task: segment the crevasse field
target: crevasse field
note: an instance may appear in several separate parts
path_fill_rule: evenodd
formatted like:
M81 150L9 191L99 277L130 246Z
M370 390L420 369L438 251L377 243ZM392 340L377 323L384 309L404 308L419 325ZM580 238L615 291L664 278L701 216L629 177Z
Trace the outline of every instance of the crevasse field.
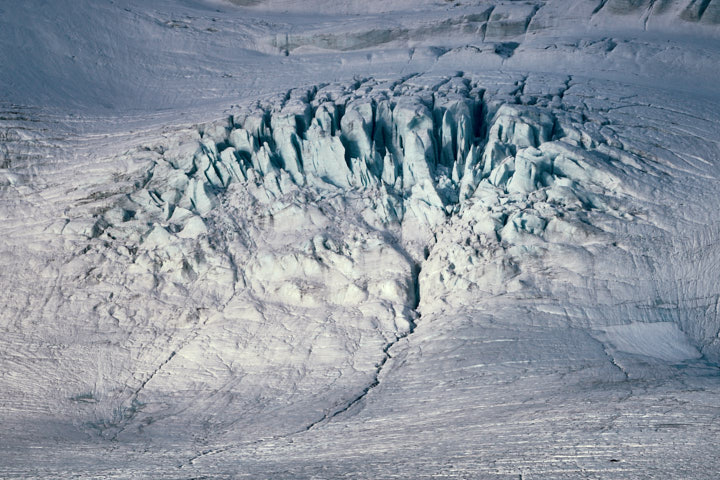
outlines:
M443 1L439 0L0 0L0 478L225 479L716 479L720 474L720 0Z

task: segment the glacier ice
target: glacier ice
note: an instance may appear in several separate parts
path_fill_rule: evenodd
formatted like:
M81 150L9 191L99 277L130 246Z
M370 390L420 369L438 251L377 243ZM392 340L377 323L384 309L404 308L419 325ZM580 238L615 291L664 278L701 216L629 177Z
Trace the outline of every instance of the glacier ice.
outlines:
M33 291L34 275L13 267L19 288L5 293L8 374L2 381L7 398L28 398L30 407L4 414L10 431L32 436L49 427L51 434L118 448L108 454L116 465L119 452L161 451L169 440L178 450L154 458L160 470L225 475L240 458L245 472L262 474L277 467L285 478L313 476L319 448L328 462L342 464L353 451L360 459L330 472L358 474L363 462L380 478L400 451L427 472L448 470L435 459L452 457L463 472L496 473L498 458L545 459L541 471L577 472L578 467L562 462L581 444L588 448L572 458L599 469L624 452L634 461L644 458L643 442L663 436L663 425L681 422L687 403L712 404L718 354L714 228L700 202L680 206L690 184L705 192L714 183L710 166L688 155L711 159L713 123L678 115L678 124L669 123L664 109L627 103L620 85L616 97L594 101L589 85L566 77L486 76L466 73L321 84L234 106L219 121L165 130L106 159L103 152L91 158L117 169L107 177L64 173L86 189L49 191L47 198L71 197L41 228L53 250L8 235L17 248L38 249L26 257L45 283ZM714 409L707 407L692 428L669 430L687 440L698 435L711 440ZM678 139L670 154L655 147L659 140L635 125L640 114L659 134ZM19 345L29 345L35 360L23 364ZM421 460L411 452L438 449ZM40 388L16 379L37 377ZM715 206L712 194L695 197Z

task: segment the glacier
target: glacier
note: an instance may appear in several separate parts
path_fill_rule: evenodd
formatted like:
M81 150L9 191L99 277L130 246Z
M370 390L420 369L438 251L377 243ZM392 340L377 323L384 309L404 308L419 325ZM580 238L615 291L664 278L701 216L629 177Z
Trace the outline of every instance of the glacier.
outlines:
M716 478L720 384L719 198L717 1L381 2L170 0L66 3L67 11L33 1L0 6L3 44L0 101L0 198L1 238L0 475L4 478L613 478Z

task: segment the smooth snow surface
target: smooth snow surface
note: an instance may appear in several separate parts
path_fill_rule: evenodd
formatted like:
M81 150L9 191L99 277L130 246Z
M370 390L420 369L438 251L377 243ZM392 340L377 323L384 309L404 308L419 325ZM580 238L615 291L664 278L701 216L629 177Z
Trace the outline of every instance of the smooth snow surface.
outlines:
M720 136L720 5L717 1L577 1L573 2L194 0L29 2L0 2L0 369L0 478L252 478L713 479L718 477L720 437Z

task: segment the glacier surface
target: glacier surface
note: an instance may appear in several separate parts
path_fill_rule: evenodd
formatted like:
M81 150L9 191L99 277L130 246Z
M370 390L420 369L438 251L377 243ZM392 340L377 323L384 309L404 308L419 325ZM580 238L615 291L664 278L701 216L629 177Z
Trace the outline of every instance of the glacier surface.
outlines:
M720 412L719 165L720 98L717 91L719 5L712 1L451 2L367 1L326 2L182 0L93 2L83 0L50 7L37 0L2 6L0 94L0 312L0 475L4 478L613 478L716 478Z

